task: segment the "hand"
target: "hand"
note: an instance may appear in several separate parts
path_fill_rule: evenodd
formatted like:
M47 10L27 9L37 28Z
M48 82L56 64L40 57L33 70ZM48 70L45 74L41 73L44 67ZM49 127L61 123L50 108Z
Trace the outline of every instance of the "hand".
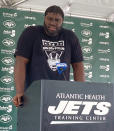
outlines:
M13 97L13 102L16 107L18 107L22 105L23 103L22 102L22 98L24 95L24 93L17 93L16 96Z

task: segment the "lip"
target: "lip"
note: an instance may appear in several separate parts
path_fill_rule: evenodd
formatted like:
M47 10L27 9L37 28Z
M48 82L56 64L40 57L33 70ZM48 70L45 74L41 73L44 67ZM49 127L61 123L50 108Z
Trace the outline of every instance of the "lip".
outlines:
M49 27L48 26L48 30L52 31L56 31L56 27L51 27L53 26Z

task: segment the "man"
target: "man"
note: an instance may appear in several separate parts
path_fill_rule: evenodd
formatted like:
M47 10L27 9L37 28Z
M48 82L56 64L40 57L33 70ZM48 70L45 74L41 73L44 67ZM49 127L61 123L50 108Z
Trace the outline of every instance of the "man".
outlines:
M54 6L48 7L45 12L44 22L44 26L40 26L30 27L26 28L20 37L18 41L17 48L16 53L15 51L16 61L14 70L14 74L16 89L16 95L13 99L14 104L18 107L21 103L21 98L24 94L25 87L28 87L33 81L42 79L59 80L64 80L64 76L59 74L56 67L56 63L66 63L68 67L64 73L66 80L69 80L70 67L70 63L71 64L73 68L74 78L75 81L84 81L84 75L83 62L82 64L83 58L80 45L78 39L74 33L72 31L62 28L62 24L64 19L64 14L61 8L55 5Z

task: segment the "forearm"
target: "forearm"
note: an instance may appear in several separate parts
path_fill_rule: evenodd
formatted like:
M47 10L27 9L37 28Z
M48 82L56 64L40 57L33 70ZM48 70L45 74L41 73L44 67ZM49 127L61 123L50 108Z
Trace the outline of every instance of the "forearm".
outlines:
M16 92L16 94L23 93L24 93L25 83L25 78L26 68L26 64L21 62L16 61L18 62L15 63L14 70L14 77Z
M77 81L81 81L79 82L83 81L84 83L85 80L84 71L82 71L78 70L74 72L74 80Z
M76 63L72 64L73 70L74 80L77 81L84 82L85 80L84 67L82 62L78 63Z
M16 92L16 94L13 98L13 102L16 107L21 106L19 105L23 104L21 100L21 99L24 94L25 83L25 79L26 75L25 76L26 72L26 64L27 64L29 60L28 59L21 56L16 56L16 60L14 68L14 77Z
M25 68L24 64L21 64L17 65L16 63L14 70L14 76L16 91L16 93L22 93L23 92L24 94L25 80Z

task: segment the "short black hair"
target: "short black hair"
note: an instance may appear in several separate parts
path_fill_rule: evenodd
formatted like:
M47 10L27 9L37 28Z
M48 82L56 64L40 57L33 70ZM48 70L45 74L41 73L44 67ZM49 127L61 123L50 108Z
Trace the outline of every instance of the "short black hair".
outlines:
M64 20L64 14L63 10L58 6L54 5L49 7L48 7L45 12L45 16L49 13L53 13L60 14Z

